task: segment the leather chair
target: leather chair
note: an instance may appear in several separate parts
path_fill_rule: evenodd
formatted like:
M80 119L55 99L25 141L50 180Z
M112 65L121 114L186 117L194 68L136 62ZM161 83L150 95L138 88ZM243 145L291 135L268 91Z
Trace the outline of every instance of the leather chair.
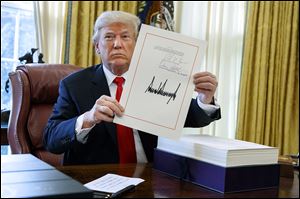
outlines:
M11 72L9 75L12 93L12 110L9 118L7 135L9 144L11 148L12 154L17 154L30 153L44 161L54 166L62 165L63 154L59 155L48 152L43 146L43 131L53 110L53 106L58 97L58 89L60 80L71 73L82 69L81 67L72 65L60 64L25 64L17 67L15 72Z

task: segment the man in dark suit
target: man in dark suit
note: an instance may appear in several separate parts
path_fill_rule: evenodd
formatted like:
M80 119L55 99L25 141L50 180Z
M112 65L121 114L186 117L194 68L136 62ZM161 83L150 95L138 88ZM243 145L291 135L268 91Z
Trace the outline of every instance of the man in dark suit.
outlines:
M140 21L136 16L120 11L110 11L102 13L98 18L95 24L93 40L97 54L101 56L102 64L86 68L67 77L61 81L59 89L59 97L44 132L44 145L51 153L64 153L64 165L73 164L120 163L121 150L119 150L119 145L122 140L118 139L118 136L116 124L112 123L114 115L122 116L124 109L115 98L117 87L114 81L115 77L122 77L126 80L128 70L135 45ZM220 108L214 104L214 94L218 83L215 76L208 72L200 72L193 75L194 81L195 89L199 94L196 99L192 99L185 124L186 127L200 127L208 125L213 121L220 118ZM137 162L152 162L153 158L153 150L157 145L157 136L135 130L133 130L135 152Z

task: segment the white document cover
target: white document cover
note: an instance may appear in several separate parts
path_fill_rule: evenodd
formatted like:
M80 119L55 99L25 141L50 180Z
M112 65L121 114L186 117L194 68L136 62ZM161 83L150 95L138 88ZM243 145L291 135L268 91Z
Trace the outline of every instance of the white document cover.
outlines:
M174 139L178 139L181 135L191 100L194 88L193 80L192 76L195 72L199 72L201 59L203 58L206 46L206 42L173 32L142 24L131 62L128 72L128 77L125 83L122 96L119 103L126 109L122 117L115 117L114 122L120 124L156 135Z

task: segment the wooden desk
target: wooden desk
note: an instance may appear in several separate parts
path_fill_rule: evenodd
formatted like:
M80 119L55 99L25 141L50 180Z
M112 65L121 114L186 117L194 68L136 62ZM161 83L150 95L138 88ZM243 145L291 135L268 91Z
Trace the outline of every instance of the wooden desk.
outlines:
M254 191L250 191L237 193L223 194L216 192L188 182L181 181L178 179L153 169L151 164L128 164L124 165L112 164L106 164L102 165L67 166L57 167L57 169L79 181L84 184L100 177L108 173L112 173L130 177L138 177L144 179L145 181L138 185L134 191L123 195L123 197L134 198L143 198L150 197L154 198L169 197L182 197L189 198L193 197L204 198L208 198L212 197L217 198L235 198L254 197L263 198L261 197L299 198L299 172L295 171L294 178L280 178L280 185L279 189L271 188L273 189L266 189Z

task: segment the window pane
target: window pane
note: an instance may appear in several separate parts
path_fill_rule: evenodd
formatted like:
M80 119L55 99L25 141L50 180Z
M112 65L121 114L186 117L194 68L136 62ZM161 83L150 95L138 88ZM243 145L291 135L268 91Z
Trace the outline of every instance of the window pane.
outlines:
M33 13L33 2L31 1L25 2L19 1L1 1L1 110L11 108L11 93L9 88L9 93L5 92L6 82L8 79L8 74L13 71L14 71L16 66L20 63L18 59L19 57L23 56L26 52L30 52L30 49L36 47L35 32L35 27Z
M1 57L9 58L13 59L14 57L14 44L15 28L15 24L16 22L14 14L12 13L7 9L6 10L1 8Z
M4 109L9 109L10 106L11 108L11 94L10 94L11 92L9 88L9 92L8 94L5 90L6 84L7 79L8 81L8 73L11 72L11 68L15 67L14 66L14 62L8 61L1 61L1 110Z
M29 12L21 12L20 15L20 25L19 36L20 34L19 41L19 49L18 54L21 56L25 54L26 52L30 52L31 47L32 48L36 48L35 41L36 40L32 38L35 36L35 28L34 19L32 15L32 12L28 13Z

